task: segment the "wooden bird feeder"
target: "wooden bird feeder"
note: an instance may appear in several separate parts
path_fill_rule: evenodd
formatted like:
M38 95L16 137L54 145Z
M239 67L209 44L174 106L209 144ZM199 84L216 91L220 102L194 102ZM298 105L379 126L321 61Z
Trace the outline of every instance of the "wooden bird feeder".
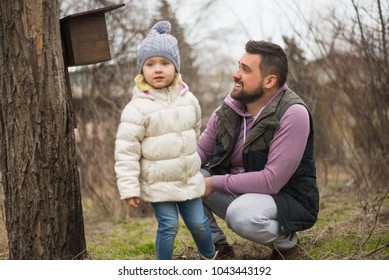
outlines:
M97 9L70 15L60 19L60 26L63 54L65 70L65 75L70 101L70 110L73 117L74 128L77 127L76 119L72 97L68 68L72 66L79 66L97 63L107 61L111 59L107 29L105 17L105 13L109 12L118 8L125 6L125 4L119 4Z
M124 4L120 4L70 15L65 17L60 20L61 33L64 52L65 63L67 67L74 66L78 66L92 64L107 61L111 59L107 29L105 17L105 13L124 6Z

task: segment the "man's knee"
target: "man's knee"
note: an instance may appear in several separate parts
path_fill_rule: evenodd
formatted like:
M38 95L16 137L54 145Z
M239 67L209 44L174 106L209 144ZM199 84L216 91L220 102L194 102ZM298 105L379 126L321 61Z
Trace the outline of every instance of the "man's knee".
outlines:
M271 222L268 217L256 209L253 209L247 204L242 201L237 200L235 204L235 200L228 208L226 214L226 222L229 228L233 230L237 234L242 237L255 242L260 243L265 243L269 242L269 238L267 232L269 228Z
M228 227L238 234L246 229L251 228L250 224L252 220L251 217L251 213L246 212L239 204L240 203L233 203L235 202L231 203L227 209L225 219L226 222Z

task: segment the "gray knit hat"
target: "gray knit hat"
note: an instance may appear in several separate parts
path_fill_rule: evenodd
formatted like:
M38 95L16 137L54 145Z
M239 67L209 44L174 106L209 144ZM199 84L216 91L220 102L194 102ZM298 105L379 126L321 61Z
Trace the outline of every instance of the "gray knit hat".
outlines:
M164 57L168 59L173 63L178 73L180 70L180 58L177 40L175 37L170 34L171 28L170 22L166 21L160 21L153 26L151 30L141 44L138 50L138 59L137 68L139 73L141 73L144 62L149 58L155 56L159 56Z

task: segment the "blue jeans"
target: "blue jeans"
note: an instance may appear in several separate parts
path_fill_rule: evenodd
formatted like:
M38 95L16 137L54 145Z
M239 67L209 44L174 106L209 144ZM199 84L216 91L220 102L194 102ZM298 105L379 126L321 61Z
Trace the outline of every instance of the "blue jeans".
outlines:
M154 210L156 218L158 222L158 227L156 239L156 246L157 258L160 260L172 260L174 243L178 230L178 212L179 212L185 223L191 233L201 255L209 260L215 256L215 251L207 218L204 213L204 210L201 198L179 202L165 202L151 203Z

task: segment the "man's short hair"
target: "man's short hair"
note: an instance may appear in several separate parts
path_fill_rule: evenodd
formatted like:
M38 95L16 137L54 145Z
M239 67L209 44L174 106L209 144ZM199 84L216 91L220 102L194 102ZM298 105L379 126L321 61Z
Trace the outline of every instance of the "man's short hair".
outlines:
M253 54L257 54L261 56L261 59L259 67L261 72L263 76L272 75L277 75L277 83L279 87L283 86L287 80L288 70L288 60L285 51L278 45L270 42L264 41L257 41L251 40L246 43L245 49L247 53Z

